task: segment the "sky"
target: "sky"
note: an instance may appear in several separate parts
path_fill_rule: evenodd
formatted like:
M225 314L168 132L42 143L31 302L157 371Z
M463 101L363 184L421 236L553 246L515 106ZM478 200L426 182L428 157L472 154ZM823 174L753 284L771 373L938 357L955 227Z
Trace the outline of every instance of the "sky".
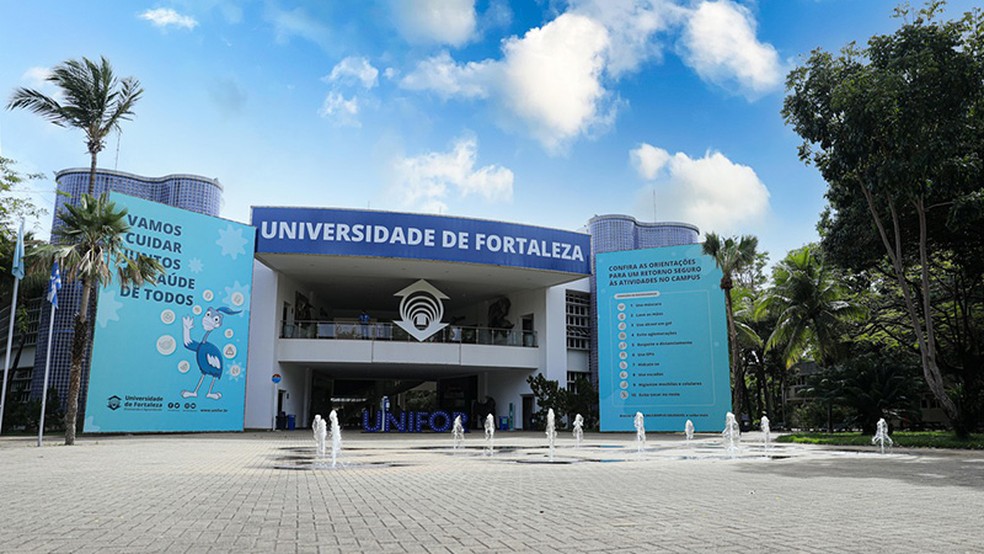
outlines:
M44 79L52 66L69 59L107 57L120 77L137 77L145 91L130 121L108 139L98 166L153 177L185 172L218 179L225 189L221 217L249 223L250 206L317 206L443 214L579 230L596 214L629 214L643 221L683 221L722 235L755 234L774 264L790 250L818 239L815 226L824 205L825 184L816 170L797 159L798 136L781 120L785 76L816 48L836 52L848 43L895 30L901 22L891 16L898 2L886 0L383 0L317 2L198 0L73 2L0 0L0 95L4 106L17 86L56 93ZM0 154L17 161L16 170L46 175L18 189L50 214L30 224L41 238L49 234L55 171L90 164L81 130L58 128L24 109L0 111ZM946 13L952 17L974 6L974 0L950 0Z

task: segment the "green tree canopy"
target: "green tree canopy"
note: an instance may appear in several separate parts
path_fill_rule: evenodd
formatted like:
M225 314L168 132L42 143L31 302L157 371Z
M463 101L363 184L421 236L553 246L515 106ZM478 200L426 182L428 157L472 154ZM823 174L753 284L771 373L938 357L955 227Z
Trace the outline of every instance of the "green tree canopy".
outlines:
M766 343L766 350L779 349L788 369L807 355L822 365L833 362L841 348L846 322L860 317L864 312L850 300L850 291L842 285L842 281L833 269L823 263L817 246L809 245L790 252L776 267L773 275L774 283L759 306L760 310L769 310L777 314L776 324Z
M941 373L935 326L930 268L933 251L949 248L955 253L982 253L980 236L968 236L974 220L973 198L982 191L984 148L984 19L980 9L953 21L938 21L942 3L937 0L915 14L900 8L898 16L908 19L894 34L873 36L863 49L851 43L837 56L819 49L788 75L783 117L803 139L799 157L816 165L827 182L830 208L821 224L825 247L857 268L871 267L886 258L904 299L905 312L916 340L926 383L960 432L966 432L967 422L960 417L957 385L945 381ZM970 238L971 247L956 244L960 237ZM916 282L908 280L910 270L916 270Z
M43 175L35 173L26 174L22 173L15 168L16 164L15 160L0 156L0 223L4 231L4 237L16 239L17 228L21 219L28 217L37 217L43 215L44 211L37 207L29 200L16 196L17 187L35 180L43 179Z

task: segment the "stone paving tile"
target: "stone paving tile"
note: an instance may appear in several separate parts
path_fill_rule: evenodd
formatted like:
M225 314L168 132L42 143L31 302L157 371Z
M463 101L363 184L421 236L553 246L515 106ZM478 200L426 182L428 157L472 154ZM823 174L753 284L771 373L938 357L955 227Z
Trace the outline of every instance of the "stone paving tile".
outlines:
M590 435L580 451L560 439L555 464L548 464L541 434L505 433L496 438L499 449L492 457L482 455L482 438L469 435L464 451L452 452L448 437L347 434L339 469L316 459L309 432L99 437L85 437L74 447L33 447L28 439L0 437L0 552L564 552L984 552L984 452L898 451L889 454L777 445L767 454L752 434L738 459L729 459L712 435L687 446L677 436L651 435L644 455L636 452L632 435Z

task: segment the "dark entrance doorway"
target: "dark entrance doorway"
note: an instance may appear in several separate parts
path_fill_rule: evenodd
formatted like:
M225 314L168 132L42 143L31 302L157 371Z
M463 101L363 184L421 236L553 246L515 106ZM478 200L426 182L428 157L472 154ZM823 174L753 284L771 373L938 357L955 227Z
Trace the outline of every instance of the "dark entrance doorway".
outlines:
M333 388L333 380L329 378L315 374L312 379L311 396L311 414L321 414L323 418L327 418L333 406L332 400Z
M533 395L522 395L522 424L523 430L533 430L532 418L534 410L534 399Z

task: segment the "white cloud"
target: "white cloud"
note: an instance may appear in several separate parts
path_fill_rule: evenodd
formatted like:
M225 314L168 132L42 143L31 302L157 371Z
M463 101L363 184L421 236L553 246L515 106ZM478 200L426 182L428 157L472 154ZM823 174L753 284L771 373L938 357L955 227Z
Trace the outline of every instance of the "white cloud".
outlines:
M658 32L666 31L682 22L687 15L688 11L669 0L570 0L570 11L590 18L604 26L609 33L610 42L606 55L607 60L606 72L616 78L623 74L636 70L646 60L662 58L663 43L654 39Z
M29 88L39 89L47 86L51 86L47 79L51 76L51 72L50 68L44 67L31 67L24 72L21 77L22 81L26 82Z
M347 99L342 95L336 92L330 92L326 97L318 113L322 117L331 120L335 125L344 126L361 127L361 123L358 119L360 108L357 98L353 96L351 99Z
M556 151L603 119L600 103L607 93L600 79L605 62L604 53L610 41L606 29L590 18L566 13L541 28L531 29L522 39L512 38L504 43L504 94L508 105L527 122L530 130L548 150Z
M379 72L375 67L373 67L365 57L349 56L334 66L330 74L324 78L325 82L348 84L353 83L357 83L367 90L376 86Z
M756 98L781 86L784 71L775 48L771 44L759 42L755 36L756 22L748 9L729 0L721 0L715 2L703 1L689 18L682 37L683 58L704 80L726 88L735 88L748 98Z
M484 98L489 96L489 90L494 82L493 76L498 70L498 63L491 60L480 62L469 62L465 64L457 64L446 50L418 63L417 67L400 81L400 86L409 90L432 91L445 100L452 97L475 98Z
M561 152L574 140L610 126L621 103L614 89L619 78L638 69L646 62L662 59L664 43L675 35L680 35L684 59L705 81L736 90L751 99L775 89L781 83L782 71L775 48L755 39L755 21L749 11L731 0L703 1L690 8L673 0L569 0L568 10L542 26L503 40L501 58L467 62L456 61L447 50L421 61L398 82L404 89L433 92L442 98L489 99L522 125L550 152Z
M419 43L433 43L460 46L466 43L475 36L476 24L475 0L392 0L393 18L398 31L410 42Z
M198 24L197 20L190 16L180 14L174 10L169 8L158 8L147 10L140 14L139 17L150 22L155 26L161 28L166 28L170 26L191 30L195 28Z
M403 207L420 211L441 213L446 211L449 192L456 191L459 197L478 196L487 201L498 202L509 202L512 198L514 175L508 168L495 165L488 165L476 169L477 141L473 138L459 138L449 152L433 152L410 158L400 157L394 163L396 178L395 188Z
M660 169L662 169L670 159L670 155L666 150L644 143L636 149L630 151L630 157L633 165L641 176L648 180L653 180L656 176Z
M508 0L490 0L484 12L481 14L479 26L487 33L492 29L503 29L508 27L513 21L513 12L509 5Z
M433 91L443 98L457 97L472 98L494 97L526 124L530 132L550 151L561 151L566 144L593 128L606 124L612 113L602 105L609 93L600 81L605 62L604 53L608 45L608 34L604 27L587 17L567 13L539 28L530 29L523 38L513 37L503 43L503 59L457 64L446 51L419 63L415 69L401 80L401 86L408 89Z
M696 224L702 231L733 232L741 225L752 224L762 219L769 211L769 191L752 168L733 162L719 152L708 152L701 158L694 159L683 153L670 154L665 150L645 143L630 152L630 157L639 174L654 183L639 193L635 212L648 220L653 214L653 191L655 190L656 216L661 220L674 220Z

